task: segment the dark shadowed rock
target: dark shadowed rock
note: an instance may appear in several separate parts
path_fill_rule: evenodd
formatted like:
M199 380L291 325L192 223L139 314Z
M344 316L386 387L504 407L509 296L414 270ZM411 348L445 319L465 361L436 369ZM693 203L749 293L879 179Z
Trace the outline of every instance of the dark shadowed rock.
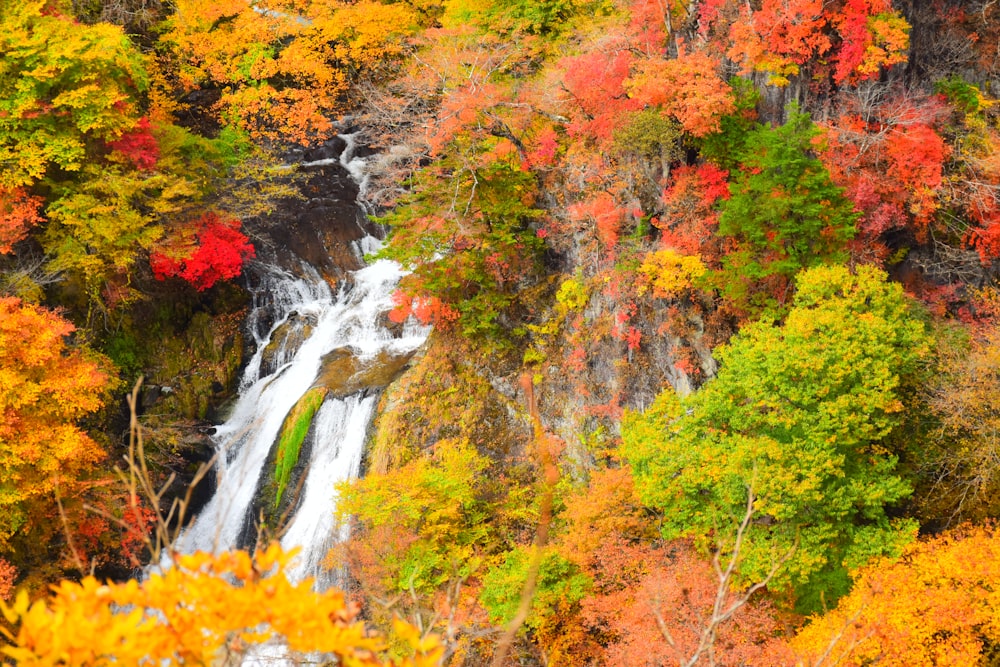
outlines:
M341 136L334 136L329 139L319 146L308 148L302 153L302 162L313 162L325 160L339 160L346 147L346 142Z
M303 198L282 200L275 212L260 221L255 231L264 241L261 253L265 259L273 261L294 273L300 273L302 260L311 265L331 283L336 283L348 273L363 267L363 259L356 248L356 242L368 235L382 237L380 225L372 223L357 202L358 186L348 171L337 160L332 163L301 167L297 186ZM343 139L338 143L332 140L319 147L305 151L303 157L305 163L317 160L336 160L343 149Z

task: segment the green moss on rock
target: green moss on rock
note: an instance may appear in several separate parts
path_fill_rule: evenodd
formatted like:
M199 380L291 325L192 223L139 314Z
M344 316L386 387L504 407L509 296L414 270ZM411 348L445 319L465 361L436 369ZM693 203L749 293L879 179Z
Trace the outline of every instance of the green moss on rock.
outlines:
M313 418L326 397L328 390L324 387L314 387L303 395L285 418L280 434L275 463L275 479L277 486L274 507L278 507L293 470L297 464L301 447L308 433Z

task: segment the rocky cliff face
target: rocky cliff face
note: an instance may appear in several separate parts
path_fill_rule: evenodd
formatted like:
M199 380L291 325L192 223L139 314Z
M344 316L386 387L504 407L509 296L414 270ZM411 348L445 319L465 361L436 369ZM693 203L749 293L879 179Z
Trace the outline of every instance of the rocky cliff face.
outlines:
M297 165L295 175L291 179L300 197L280 200L274 213L250 222L258 240L258 255L266 261L272 262L297 275L303 270L303 262L315 269L331 284L335 284L350 272L360 269L365 264L351 244L369 235L380 238L385 235L380 226L370 221L358 201L359 187L358 174L350 171L351 159L363 156L367 151L354 145L350 134L347 139L337 135L315 148L292 150L285 157L289 164Z

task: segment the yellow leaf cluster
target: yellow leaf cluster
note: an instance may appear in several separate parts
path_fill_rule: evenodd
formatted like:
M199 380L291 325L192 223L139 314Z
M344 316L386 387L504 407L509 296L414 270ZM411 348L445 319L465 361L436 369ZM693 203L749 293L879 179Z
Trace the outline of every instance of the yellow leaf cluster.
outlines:
M641 282L638 288L640 295L651 289L655 298L677 298L683 290L690 288L694 281L706 273L707 269L701 259L695 255L683 255L672 249L668 248L647 254L638 270L641 277Z
M405 633L414 656L388 664L377 656L384 647L383 639L367 630L341 591L314 592L311 580L293 584L283 572L293 554L285 553L275 544L254 555L240 552L178 556L173 566L140 582L135 580L117 584L102 584L90 576L79 583L64 581L54 588L51 597L31 603L23 592L10 607L0 603L1 610L14 631L1 630L11 644L1 652L21 665L84 665L215 664L240 660L254 646L285 647L292 657L314 652L327 655L346 667L392 664L400 666L427 667L440 663L441 652L436 639L423 637L416 631Z
M995 646L1000 639L1000 529L989 527L966 527L914 545L899 561L884 560L861 570L856 577L854 589L835 609L813 621L800 632L794 643L802 665L818 664L823 655L823 664L850 665L884 665L888 667L917 667L935 665L979 665L986 645Z
M333 128L328 116L341 109L350 85L348 78L357 79L360 73L375 77L391 66L405 50L407 39L416 29L415 15L407 5L372 2L303 2L292 6L278 2L179 0L167 36L180 58L179 79L186 88L219 87L222 93L218 106L224 118L255 136L272 136L301 141L330 134Z

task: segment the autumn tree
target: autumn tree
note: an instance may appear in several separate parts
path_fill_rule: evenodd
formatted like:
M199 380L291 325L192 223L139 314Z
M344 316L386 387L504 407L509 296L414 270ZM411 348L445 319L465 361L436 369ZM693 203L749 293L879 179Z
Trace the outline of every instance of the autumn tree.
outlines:
M12 596L14 588L14 584L17 574L17 569L5 559L0 559L0 602L9 600Z
M754 71L767 73L771 85L786 85L805 69L827 74L836 84L853 84L874 78L885 68L906 62L910 26L888 0L839 0L835 2L822 2L818 0L764 0L757 10L746 4L734 12L731 3L716 1L701 3L702 32L715 31L728 46L726 55L743 65L745 74Z
M950 150L938 130L946 110L938 100L919 91L881 83L872 82L839 93L838 115L824 126L824 142L819 147L819 157L827 167L835 183L845 189L845 194L854 204L858 215L858 236L851 245L852 255L862 261L884 264L903 243L927 243L932 233L939 238L947 238L946 228L935 221L944 193L947 189L945 167Z
M531 227L543 212L534 206L538 194L536 178L505 155L487 160L484 166L468 169L445 159L416 175L416 189L406 202L383 220L396 228L394 242L383 254L414 268L401 282L399 317L413 312L426 322L457 327L465 336L501 348L508 347L523 315L524 284L536 279L540 266L542 242Z
M4 0L0 5L0 50L4 55L0 70L0 187L12 188L30 185L38 181L53 167L72 172L82 169L90 142L97 140L115 140L137 122L136 95L146 87L146 77L140 56L119 27L103 24L84 27L59 10L67 11L59 2Z
M0 254L12 253L13 245L27 237L29 230L42 221L39 209L42 203L41 198L31 195L23 188L0 188Z
M386 626L393 614L400 614L427 632L436 627L453 650L462 637L469 614L467 597L471 579L478 577L490 531L481 479L490 462L465 441L445 439L435 444L432 451L392 471L371 474L360 480L339 485L338 515L340 522L354 521L355 528L350 539L331 553L331 562L346 563L367 601L372 617Z
M644 665L649 664L695 665L703 663L773 665L786 664L791 655L784 644L777 615L771 602L742 590L730 588L732 581L725 576L725 565L702 557L688 540L660 540L655 520L638 497L629 467L592 471L589 483L568 495L560 519L562 526L556 541L557 552L576 568L574 575L585 580L585 595L574 598L564 594L560 605L549 603L554 611L537 625L538 640L552 664L565 665L594 664Z
M306 143L333 134L332 116L342 109L353 78L383 76L405 52L407 39L417 28L419 17L407 3L345 2L258 3L252 6L238 0L227 2L207 2L203 0L180 0L164 38L178 58L177 77L186 90L217 89L221 95L216 109L222 121L254 135Z
M174 235L150 255L150 265L156 278L162 280L171 277L180 277L200 291L210 288L218 281L231 279L241 275L244 263L255 256L255 251L248 239L240 230L240 221L221 217L215 213L206 213L196 220L175 231Z
M815 608L825 598L828 602L846 592L847 570L883 554L893 554L913 536L914 522L889 519L885 507L908 496L911 486L895 473L897 459L878 445L899 421L901 381L928 351L923 326L911 316L900 287L886 282L884 272L859 266L855 275L843 267L816 267L800 274L792 308L781 326L764 321L748 325L727 345L716 351L722 367L718 376L690 397L679 399L668 390L644 415L630 415L623 425L624 450L634 469L637 487L643 501L664 511L664 537L688 536L725 554L733 547L724 537L747 503L752 488L755 520L750 523L739 565L739 581L745 584L763 580L774 565L787 554L771 586L795 591L802 608Z
M912 545L897 559L880 559L857 572L852 590L834 609L812 618L795 639L793 644L803 665L894 665L915 667L948 664L962 665L983 664L999 641L997 586L1000 578L1000 532L993 526L965 526Z
M720 118L735 111L732 91L718 74L719 64L703 52L682 52L674 59L649 59L642 62L637 73L626 84L632 96L646 104L661 107L663 113L675 119L685 131L697 138L720 130Z
M546 36L564 31L572 19L584 12L603 9L600 2L592 0L488 0L484 2L454 3L459 9L451 8L451 12L455 18L460 17L475 24L482 29L506 37L522 34Z
M995 392L1000 391L1000 341L995 331L989 329L968 341L954 340L942 346L938 356L938 372L930 376L922 388L922 397L930 412L928 431L909 455L923 482L915 499L922 506L921 513L929 519L943 520L949 523L965 520L981 520L995 515L1000 501L1000 470L997 466L1000 442L996 438L998 423Z
M77 426L79 421L102 406L106 391L112 384L108 360L81 347L67 345L66 339L74 330L74 326L53 312L10 297L0 298L0 461L0 549L4 548L15 533L51 514L57 489L65 497L79 492L83 482L105 455L101 447Z

